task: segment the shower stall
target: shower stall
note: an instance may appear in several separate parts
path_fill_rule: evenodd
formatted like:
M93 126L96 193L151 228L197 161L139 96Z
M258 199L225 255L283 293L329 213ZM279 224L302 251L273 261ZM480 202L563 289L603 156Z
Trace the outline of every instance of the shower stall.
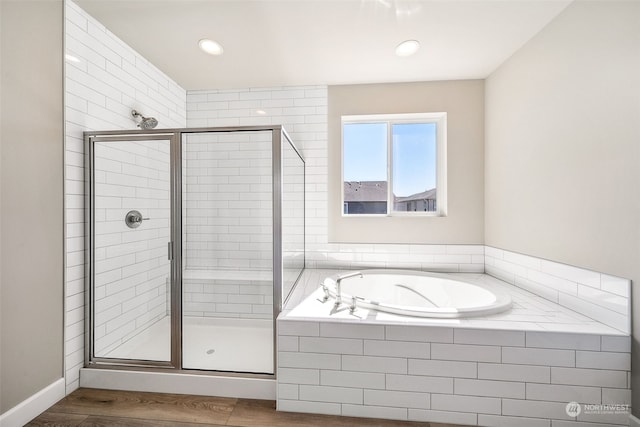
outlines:
M305 266L304 235L305 201L304 158L281 126L247 126L247 127L85 132L87 216L86 363L88 367L136 367L186 371L216 371L220 373L275 374L275 318Z

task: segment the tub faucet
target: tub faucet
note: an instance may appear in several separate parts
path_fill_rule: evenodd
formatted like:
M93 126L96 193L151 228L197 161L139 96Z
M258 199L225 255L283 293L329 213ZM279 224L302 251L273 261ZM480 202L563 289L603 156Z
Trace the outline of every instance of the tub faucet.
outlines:
M336 297L335 306L337 307L341 305L342 304L341 285L341 280L353 277L360 276L360 278L363 278L363 274L361 272L357 271L358 272L353 272L344 274L337 277L336 280Z

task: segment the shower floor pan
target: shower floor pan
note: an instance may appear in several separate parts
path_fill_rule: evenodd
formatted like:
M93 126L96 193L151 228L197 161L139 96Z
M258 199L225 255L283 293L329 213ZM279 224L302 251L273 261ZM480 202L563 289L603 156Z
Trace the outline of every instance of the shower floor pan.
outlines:
M183 321L183 369L226 371L233 372L273 373L274 363L272 320L252 319L185 317ZM107 357L113 358L153 360L170 360L170 317L165 317L153 325L109 353Z

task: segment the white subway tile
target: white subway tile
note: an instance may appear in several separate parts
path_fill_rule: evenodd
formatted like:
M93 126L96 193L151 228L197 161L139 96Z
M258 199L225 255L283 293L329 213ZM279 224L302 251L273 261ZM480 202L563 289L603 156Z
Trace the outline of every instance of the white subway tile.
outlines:
M478 363L478 379L485 379L529 382L540 383L550 383L551 377L551 372L550 367L544 366L518 365L502 364Z
M502 399L502 415L524 417L539 417L542 413L545 418L564 420L572 419L566 414L566 406L568 402L552 402L512 399Z
M621 352L631 352L631 336L601 336L601 347L602 351Z
M355 339L335 338L311 337L299 337L299 351L302 352L323 353L340 354L346 354L363 355L363 344L362 340Z
M426 393L408 392L381 390L370 390L364 389L364 405L385 406L405 408L430 409L430 394Z
M278 383L308 384L315 385L320 385L320 372L318 369L290 368L279 367L277 370L277 375Z
M445 393L453 393L453 378L437 377L428 377L407 375L387 374L386 379L386 386L387 390L422 392Z
M616 312L589 302L580 299L574 296L561 293L560 294L559 304L607 325L626 333L630 333L630 320L628 316Z
M385 374L381 373L358 372L325 370L320 371L320 385L333 386L351 387L367 389L385 389Z
M533 348L526 348L504 347L502 350L502 362L508 364L521 364L547 366L554 366L575 367L575 352L571 350L545 349Z
M341 415L341 405L338 403L316 402L312 402L297 400L290 400L278 399L277 404L277 411L293 412L310 413L332 415Z
M498 397L525 398L525 384L521 382L512 382L488 380L463 379L457 378L454 381L454 394L475 396Z
M400 420L407 420L407 408L397 408L376 406L364 405L342 404L342 415L345 416L371 418L389 419Z
M446 245L446 252L449 254L460 254L481 255L484 257L484 245Z
M393 325L389 325L385 327L387 341L388 340L411 341L426 342L453 343L453 328L445 327L412 326L407 325L397 326Z
M326 337L349 338L378 339L384 339L384 326L378 325L364 325L348 323L320 323L320 336Z
M599 403L601 402L601 387L593 387L546 384L532 384L530 383L526 385L526 400L536 400L562 402Z
M72 5L68 3L65 3L65 18L72 23L76 25L83 31L87 31L87 19L75 4Z
M526 268L526 269L541 270L541 266L542 260L538 258L530 256L508 251L503 251L503 259L508 262L522 266Z
M501 362L501 350L499 346L466 345L462 344L443 344L435 343L431 345L431 358L435 360L477 361L480 362Z
M298 399L298 384L283 384L279 383L277 387L277 400L283 399L287 399L296 400Z
M500 249L485 245L485 254L486 256L498 259L503 259L504 257L504 253L507 252Z
M303 368L336 369L341 369L341 364L340 355L330 354L304 353L282 352L278 352L278 367Z
M584 300L611 310L621 314L626 315L629 313L629 302L628 298L616 295L612 293L599 290L583 285L578 285L578 297Z
M541 268L543 272L574 282L579 283L596 288L600 288L600 273L587 270L556 262L543 260L541 264Z
M431 408L434 410L440 410L456 412L465 412L491 414L501 414L501 401L499 398L487 397L480 397L456 395L444 394L431 394Z
M579 368L607 369L616 370L631 370L631 353L604 352L578 351L576 353L576 367Z
M363 356L342 355L342 369L346 371L374 372L387 373L394 373L407 374L407 360L402 358Z
M430 360L408 359L408 374L413 375L422 375L448 377L467 378L477 378L478 376L477 362L464 362L437 360Z
M277 347L279 351L285 351L298 352L298 336L286 336L280 335L282 336L278 336L278 347Z
M631 405L631 390L629 389L605 388L602 388L602 404L626 404Z
M286 335L309 336L319 336L319 323L315 322L298 321L284 320L279 320L277 323L277 327L278 335Z
M612 293L626 298L630 298L630 281L626 279L620 278L603 274L601 276L601 290Z
M398 341L368 340L364 340L364 355L375 356L403 357L428 358L430 351L429 343L422 343Z
M551 349L559 349L592 350L596 351L600 350L600 335L548 332L526 331L526 347L535 347Z
M526 267L504 260L499 259L495 259L492 263L493 267L498 269L515 277L527 277L528 271L529 271Z
M577 295L577 283L572 281L538 271L532 270L527 270L527 278L533 282L537 283L556 290L562 293L570 295Z
M299 392L300 400L323 402L345 403L362 404L363 402L363 390L358 388L335 387L331 386L299 385Z
M525 332L517 331L484 330L474 329L468 329L456 328L454 331L454 343L459 344L472 344L489 345L512 346L525 346Z
M515 284L516 280L515 274L508 272L497 267L492 264L496 263L494 258L490 263L485 262L485 271L487 274L506 282L510 284ZM491 259L493 258L488 258Z
M573 368L569 368L551 367L551 383L555 384L578 385L601 387L622 388L627 388L627 374L623 371L618 371L595 369Z

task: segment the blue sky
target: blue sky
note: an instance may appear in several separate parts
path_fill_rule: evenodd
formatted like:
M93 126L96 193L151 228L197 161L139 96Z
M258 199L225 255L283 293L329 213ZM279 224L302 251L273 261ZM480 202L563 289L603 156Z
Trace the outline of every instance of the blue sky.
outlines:
M406 196L424 191L435 187L436 125L432 123L424 124L393 124L393 169L394 195L399 196ZM387 181L387 155L386 140L387 132L386 123L344 124L344 181Z

